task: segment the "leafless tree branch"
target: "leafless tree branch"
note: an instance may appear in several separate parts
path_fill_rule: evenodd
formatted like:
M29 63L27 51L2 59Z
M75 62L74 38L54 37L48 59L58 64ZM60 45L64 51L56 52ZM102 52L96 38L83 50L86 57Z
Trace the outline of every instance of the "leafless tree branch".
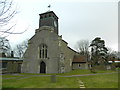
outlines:
M89 50L89 41L87 40L81 40L77 42L76 48L79 53L84 55L85 54L89 52L88 48Z
M11 28L5 31L0 31L1 32L11 34L22 34L27 31L29 27L22 32L18 32L14 33L15 32L9 32L9 30L11 30L14 26L11 27Z
M26 29L22 32L18 32L16 33L15 31L15 33L11 30L17 25L15 24L11 24L11 22L10 22L13 18L18 12L17 11L17 7L13 2L13 0L1 0L0 3L0 33L2 33L1 36L5 34L21 34L25 32L25 30L26 32L28 28ZM8 29L4 28L6 29L1 28L6 26ZM7 26L8 25L10 26Z
M0 26L2 26L7 25L12 18L17 14L17 12L16 8L14 9L12 8L13 4L13 1L3 0L1 1L0 2L0 11L1 9L0 16Z
M28 46L28 40L23 41L21 44L16 45L15 49L14 50L15 54L17 55L15 56L22 57L23 57L23 55L25 52Z

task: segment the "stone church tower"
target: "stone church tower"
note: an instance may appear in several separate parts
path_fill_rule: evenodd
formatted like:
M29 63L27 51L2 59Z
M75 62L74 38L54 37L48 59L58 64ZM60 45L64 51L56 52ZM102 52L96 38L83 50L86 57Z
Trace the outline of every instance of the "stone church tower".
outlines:
M53 11L50 11L40 14L39 27L40 28L36 29L35 34L29 41L27 50L26 51L23 58L22 71L24 73L61 73L68 72L72 70L72 62L73 58L76 53L76 52L66 45L69 44L61 38L63 37L61 36L59 36L58 33L59 32L58 27L58 18L54 12Z

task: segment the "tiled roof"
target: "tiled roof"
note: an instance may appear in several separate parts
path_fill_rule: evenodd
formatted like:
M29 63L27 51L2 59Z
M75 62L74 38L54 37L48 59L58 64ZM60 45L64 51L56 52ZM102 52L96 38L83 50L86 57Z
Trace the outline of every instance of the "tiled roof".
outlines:
M88 59L84 56L79 56L81 55L77 56L74 56L73 61L73 63L86 63L86 59Z
M69 47L67 48L71 50L77 54L79 54L79 53L68 46Z
M52 11L49 11L39 14L40 15L51 13L53 13L58 19L58 16Z
M10 58L4 57L0 57L0 62L1 60L12 61L19 61L24 59L14 58Z
M114 60L107 60L110 61L120 61L120 60L116 60L118 59Z

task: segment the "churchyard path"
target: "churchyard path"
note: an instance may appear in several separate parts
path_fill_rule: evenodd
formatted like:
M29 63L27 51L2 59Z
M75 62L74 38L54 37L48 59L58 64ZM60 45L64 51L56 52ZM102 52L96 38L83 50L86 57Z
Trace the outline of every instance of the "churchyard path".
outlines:
M108 74L119 73L117 72L112 72L110 73L102 73L92 74L88 74L76 75L63 75L65 76L61 75L56 75L56 77L72 77L85 76L98 75L104 74ZM18 74L1 74L3 75L7 75L20 76L26 76L24 77L18 78L21 79L27 78L37 76L39 77L40 76L42 77L43 76L43 77L47 76L51 76L51 75L23 75L16 73ZM15 77L9 77L11 78L8 77L6 78L1 78L4 79L8 79L17 78Z

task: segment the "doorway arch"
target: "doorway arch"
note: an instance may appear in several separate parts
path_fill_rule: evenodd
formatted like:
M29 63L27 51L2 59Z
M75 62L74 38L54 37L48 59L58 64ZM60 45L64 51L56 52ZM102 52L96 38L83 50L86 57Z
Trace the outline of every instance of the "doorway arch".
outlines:
M40 64L40 73L46 73L46 66L45 62L42 61Z

